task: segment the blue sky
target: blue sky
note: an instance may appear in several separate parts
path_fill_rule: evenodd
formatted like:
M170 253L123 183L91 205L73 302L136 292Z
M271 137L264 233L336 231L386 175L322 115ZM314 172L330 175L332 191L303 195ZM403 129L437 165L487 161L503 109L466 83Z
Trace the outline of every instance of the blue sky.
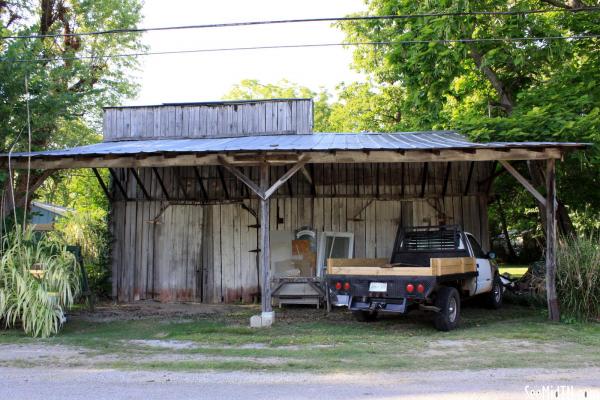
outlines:
M152 104L166 102L179 102L217 100L236 83L245 78L258 79L264 82L275 82L284 78L314 89L321 87L333 90L340 81L348 82L361 79L360 75L351 69L352 49L326 48L287 49L142 57L141 71L134 73L142 87L139 96L126 104ZM278 0L215 0L146 0L143 10L145 27L278 19L331 17L342 16L365 9L364 1L360 0L304 0L300 1ZM150 51L198 49L205 48L334 42L344 41L344 34L328 23L297 24L193 30L148 32L144 36L145 43L150 46Z

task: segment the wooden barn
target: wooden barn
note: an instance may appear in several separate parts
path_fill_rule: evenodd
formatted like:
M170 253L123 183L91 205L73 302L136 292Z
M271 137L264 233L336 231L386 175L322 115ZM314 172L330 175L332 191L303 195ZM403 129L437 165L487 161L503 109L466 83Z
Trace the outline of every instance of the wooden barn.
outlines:
M112 259L113 296L124 303L150 298L162 301L247 302L259 297L262 287L263 311L270 311L270 285L261 285L283 270L297 270L302 275L318 275L324 258L340 251L357 258L389 258L398 226L459 224L476 237L487 251L489 246L487 204L500 163L544 204L548 204L549 224L554 224L554 163L565 151L582 146L574 143L473 143L454 131L379 133L313 133L313 107L311 99L277 99L269 100L159 105L155 106L105 108L103 144L30 154L33 168L110 168L111 182L100 181L111 201ZM546 197L541 195L508 162L520 160L547 160L548 186ZM293 242L303 234L314 238L310 248L296 249ZM15 165L25 166L26 154L12 155ZM550 237L549 251L555 247Z

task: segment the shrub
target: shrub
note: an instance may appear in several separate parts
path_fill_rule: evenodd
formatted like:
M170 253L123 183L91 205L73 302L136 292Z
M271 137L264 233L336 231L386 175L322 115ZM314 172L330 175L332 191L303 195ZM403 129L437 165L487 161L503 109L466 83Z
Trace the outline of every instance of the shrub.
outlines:
M111 293L110 272L110 251L109 246L110 240L110 236L106 221L106 215L104 210L99 210L88 209L70 213L59 219L55 225L55 230L53 234L58 235L57 239L69 244L80 246L83 260L84 267L87 273L90 288L95 295L100 298L109 298Z
M80 290L79 270L72 254L67 251L65 245L45 236L38 237L30 230L23 231L18 227L2 237L0 248L0 320L8 327L21 325L26 334L36 337L47 337L58 332L65 320L65 310L71 307Z
M590 235L567 239L559 246L557 253L557 293L563 317L581 320L598 320L600 316L600 246L598 233Z

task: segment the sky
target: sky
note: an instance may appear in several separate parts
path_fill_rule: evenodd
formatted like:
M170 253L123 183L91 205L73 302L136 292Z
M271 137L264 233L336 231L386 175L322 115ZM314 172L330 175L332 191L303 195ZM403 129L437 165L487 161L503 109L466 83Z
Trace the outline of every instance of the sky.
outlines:
M349 67L352 61L352 50L339 47L287 49L147 56L141 58L141 70L134 74L142 87L137 98L127 101L128 105L152 104L218 100L237 83L244 79L257 79L264 83L275 83L283 78L315 90L322 86L332 92L340 82L350 82L364 79L361 75ZM280 0L194 0L146 0L143 9L144 19L141 25L147 27L283 19L334 17L365 10L364 0L304 0L300 1ZM336 42L344 42L344 34L327 22L226 28L148 32L144 34L144 42L150 47L149 51L180 50L212 48Z

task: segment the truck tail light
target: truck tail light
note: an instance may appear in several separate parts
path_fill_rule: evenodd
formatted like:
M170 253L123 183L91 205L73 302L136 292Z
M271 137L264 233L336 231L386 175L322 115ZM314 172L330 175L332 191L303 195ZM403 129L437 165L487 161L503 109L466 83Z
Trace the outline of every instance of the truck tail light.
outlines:
M409 284L406 285L406 290L408 293L412 293L414 290L414 285L409 283Z
M344 285L344 290L348 291L349 290L350 290L351 285L349 284L351 283L347 282Z
M341 282L337 282L335 285L336 290L341 290L342 288L342 284Z
M420 283L419 285L418 283L417 290L419 293L423 293L425 289L424 285Z

